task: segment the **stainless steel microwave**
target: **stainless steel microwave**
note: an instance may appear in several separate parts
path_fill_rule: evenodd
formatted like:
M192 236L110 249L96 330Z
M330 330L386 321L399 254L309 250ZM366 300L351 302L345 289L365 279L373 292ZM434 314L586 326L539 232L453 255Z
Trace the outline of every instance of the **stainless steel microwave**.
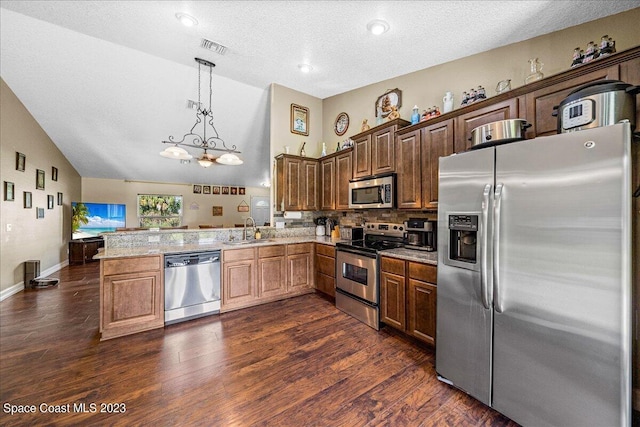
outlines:
M349 208L353 209L386 208L390 209L395 207L395 174L390 175L376 176L362 179L350 180L349 185Z

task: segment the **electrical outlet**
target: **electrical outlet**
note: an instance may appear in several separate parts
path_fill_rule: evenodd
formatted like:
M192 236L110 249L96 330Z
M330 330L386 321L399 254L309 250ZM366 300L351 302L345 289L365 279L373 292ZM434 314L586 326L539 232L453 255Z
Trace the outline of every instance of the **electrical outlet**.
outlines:
M12 224L6 224L6 230L7 232L11 232L12 230Z

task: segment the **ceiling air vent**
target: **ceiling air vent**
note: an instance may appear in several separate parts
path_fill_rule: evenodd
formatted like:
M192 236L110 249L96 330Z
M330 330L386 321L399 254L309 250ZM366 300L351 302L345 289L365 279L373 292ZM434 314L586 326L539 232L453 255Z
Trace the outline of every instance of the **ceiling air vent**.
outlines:
M227 47L220 44L203 38L201 42L201 47L219 54L221 55L225 55L227 51Z

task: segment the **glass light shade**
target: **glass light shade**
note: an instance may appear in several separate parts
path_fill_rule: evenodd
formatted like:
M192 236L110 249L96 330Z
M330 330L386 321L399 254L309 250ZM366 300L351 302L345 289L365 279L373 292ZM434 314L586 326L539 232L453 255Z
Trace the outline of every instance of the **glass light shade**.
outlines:
M198 159L198 163L203 167L206 168L210 167L213 163L211 159L207 153L204 153L201 158Z
M237 155L230 153L226 153L216 159L216 162L227 165L239 165L243 164L243 162Z
M160 155L167 158L179 160L189 160L194 157L184 149L177 146L171 146L160 152Z
M389 25L386 21L380 20L376 20L372 21L367 24L367 28L371 33L375 35L379 35L384 33L389 30Z

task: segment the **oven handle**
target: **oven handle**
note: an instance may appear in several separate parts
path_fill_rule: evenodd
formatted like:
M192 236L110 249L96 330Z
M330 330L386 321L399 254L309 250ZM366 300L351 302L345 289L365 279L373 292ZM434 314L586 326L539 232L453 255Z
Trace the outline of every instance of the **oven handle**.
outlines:
M353 249L342 247L336 247L336 251L344 252L354 254L361 256L364 256L370 258L376 259L377 257L376 253L372 253L356 250L358 249Z

